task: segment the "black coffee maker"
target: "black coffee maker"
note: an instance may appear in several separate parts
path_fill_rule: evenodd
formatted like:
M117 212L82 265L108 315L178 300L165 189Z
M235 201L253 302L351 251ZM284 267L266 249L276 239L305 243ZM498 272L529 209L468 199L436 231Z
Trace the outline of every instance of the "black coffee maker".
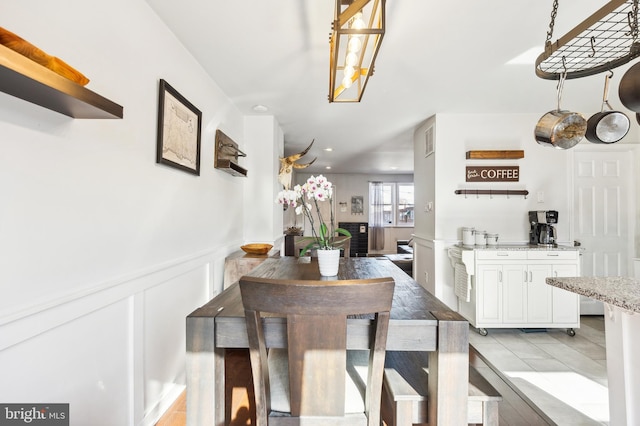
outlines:
M550 210L545 211L529 211L529 221L531 226L529 243L532 245L547 246L552 246L556 245L556 231L554 226L552 225L558 223L558 211Z

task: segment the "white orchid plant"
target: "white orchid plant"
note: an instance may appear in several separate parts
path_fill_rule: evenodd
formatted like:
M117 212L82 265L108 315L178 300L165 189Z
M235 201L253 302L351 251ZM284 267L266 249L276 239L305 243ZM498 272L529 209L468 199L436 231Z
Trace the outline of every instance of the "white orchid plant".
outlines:
M335 220L333 210L333 185L322 175L315 176L311 176L303 185L297 185L291 190L284 190L279 192L276 201L278 203L291 208L294 208L297 215L304 214L311 226L312 238L313 241L309 244L301 251L301 256L311 249L326 250L339 249L345 243L338 243L335 239L337 233L351 238L350 232L344 229L335 226ZM328 227L323 219L319 203L329 201L330 205L330 220ZM316 228L316 220L311 212L315 209L319 226Z

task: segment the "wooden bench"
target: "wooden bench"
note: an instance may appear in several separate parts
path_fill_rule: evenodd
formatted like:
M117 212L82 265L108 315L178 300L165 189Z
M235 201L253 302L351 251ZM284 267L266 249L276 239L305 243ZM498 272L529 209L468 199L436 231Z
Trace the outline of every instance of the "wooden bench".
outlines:
M403 352L387 351L385 365L383 391L382 418L388 426L410 426L414 424L426 424L428 411L427 402L428 354L421 352ZM498 412L498 403L503 399L499 393L471 364L469 368L468 424L498 425L499 421Z

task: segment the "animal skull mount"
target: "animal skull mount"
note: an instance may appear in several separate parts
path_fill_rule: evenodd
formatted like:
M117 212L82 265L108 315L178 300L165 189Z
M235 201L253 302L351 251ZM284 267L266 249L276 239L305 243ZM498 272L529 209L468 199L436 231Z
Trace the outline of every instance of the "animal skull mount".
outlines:
M278 181L282 184L285 190L289 190L291 186L291 182L292 172L293 168L300 169L308 167L314 163L317 158L314 158L311 162L304 164L300 164L295 162L298 160L308 152L312 146L315 140L312 140L311 144L303 151L299 153L288 156L289 157L280 158L280 168L278 177Z

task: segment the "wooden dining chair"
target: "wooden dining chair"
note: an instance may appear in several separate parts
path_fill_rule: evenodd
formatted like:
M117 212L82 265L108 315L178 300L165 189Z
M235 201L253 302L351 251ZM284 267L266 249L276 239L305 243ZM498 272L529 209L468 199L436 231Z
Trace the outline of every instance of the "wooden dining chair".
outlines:
M336 425L345 426L379 426L382 382L389 317L395 283L392 278L325 281L282 281L244 276L239 281L246 319L256 403L257 426L291 425L318 426ZM347 351L347 315L374 314L361 317L373 321L370 336L364 340L369 342L369 351ZM269 340L268 327L282 326L282 317L286 318L287 336L286 348L266 348L265 340Z

